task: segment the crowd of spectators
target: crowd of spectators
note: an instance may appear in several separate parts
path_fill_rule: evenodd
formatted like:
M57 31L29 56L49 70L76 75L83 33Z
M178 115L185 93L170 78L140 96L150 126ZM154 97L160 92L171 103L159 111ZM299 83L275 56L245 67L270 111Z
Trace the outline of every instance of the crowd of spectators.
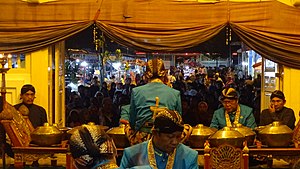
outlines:
M216 68L210 68L200 67L194 70L194 72L187 75L182 69L171 67L169 74L170 86L180 91L181 95L182 109L182 115L184 122L194 126L198 124L204 124L205 126L209 126L214 111L222 105L219 99L220 94L224 88L232 87L236 89L240 95L239 103L246 105L253 108L256 123L259 124L260 106L260 98L261 78L259 73L255 79L250 76L245 76L241 70L237 71L230 67L226 67L222 69ZM91 122L101 125L112 127L119 126L120 112L123 105L129 105L132 88L145 84L143 75L139 74L134 75L131 72L131 76L125 77L124 81L111 81L100 84L98 78L94 77L91 86L78 86L78 91L71 91L68 87L66 91L66 125L70 127L74 127Z

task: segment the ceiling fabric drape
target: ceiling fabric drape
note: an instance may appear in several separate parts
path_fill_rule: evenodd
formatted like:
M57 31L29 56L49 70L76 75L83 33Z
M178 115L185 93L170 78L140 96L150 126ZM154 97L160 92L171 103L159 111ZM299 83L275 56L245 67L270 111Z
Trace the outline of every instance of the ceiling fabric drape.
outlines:
M52 25L36 27L22 28L0 28L0 51L6 53L20 53L20 52L24 53L38 50L42 48L63 40L89 27L94 22L80 22L76 23L59 25Z
M230 25L244 43L264 57L271 60L284 65L295 68L300 69L300 9L288 6L276 1L269 1L271 2L257 3L231 3L230 19Z
M245 43L264 57L287 66L300 69L300 10L294 7L288 6L277 1L241 2L222 1L215 3L200 3L196 1L164 0L60 0L52 2L40 4L30 4L17 0L4 0L0 2L0 10L5 12L0 13L0 53L6 53L27 52L37 50L65 39L85 29L94 23L108 36L113 40L123 45L145 51L178 51L198 45L212 38L228 25L241 39Z
M157 51L176 51L192 47L208 40L217 34L226 26L227 18L227 7L219 3L213 4L201 4L197 2L185 2L153 0L127 0L123 2L122 15L111 16L109 19L105 18L112 11L103 9L98 19L97 24L108 36L117 42L140 50ZM119 4L120 0L113 0L109 1L105 1L103 5L106 6L105 2L114 5Z
M23 53L37 50L63 40L87 28L95 22L93 20L95 15L101 4L93 0L76 0L72 1L68 0L39 4L31 4L17 0L1 0L0 3L0 53L17 53L21 52Z

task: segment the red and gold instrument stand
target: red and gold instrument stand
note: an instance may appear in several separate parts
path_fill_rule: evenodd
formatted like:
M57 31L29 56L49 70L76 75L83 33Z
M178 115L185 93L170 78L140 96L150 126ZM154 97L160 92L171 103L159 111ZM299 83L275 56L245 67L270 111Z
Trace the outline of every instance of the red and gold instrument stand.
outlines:
M73 164L73 159L69 150L67 143L67 141L62 141L62 143L60 147L12 147L12 149L14 153L14 167L17 169L25 168L24 167L25 162L31 162L36 161L42 158L50 158L51 160L51 166L57 166L57 158L53 155L56 154L65 154L65 159L66 169L74 169Z
M55 147L12 147L14 154L14 166L16 169L20 169L24 168L24 163L29 161L35 161L42 158L46 158L50 157L51 159L51 164L52 166L56 166L57 164L57 159L54 157L52 157L54 153L55 154L60 154L58 153L65 154L66 156L66 169L73 169L73 161L71 155L71 154L68 149L69 148Z

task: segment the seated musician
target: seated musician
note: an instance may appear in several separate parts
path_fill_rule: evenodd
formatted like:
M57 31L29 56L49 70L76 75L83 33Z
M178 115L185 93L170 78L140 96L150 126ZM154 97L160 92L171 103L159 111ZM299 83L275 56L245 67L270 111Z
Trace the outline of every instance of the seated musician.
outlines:
M197 160L198 156L198 152L190 148L181 143L181 137L184 129L184 125L181 116L175 111L165 109L158 112L154 120L154 125L152 129L152 138L149 140L133 146L129 147L124 150L120 166L120 169L130 168L136 166L149 166L149 168L168 169L182 169L186 168L193 169L198 169L198 164Z
M278 90L276 90L271 94L270 99L271 103L268 109L264 109L261 113L260 118L260 125L262 125L262 126L270 124L275 121L279 121L283 124L288 126L289 128L294 129L295 127L295 122L296 120L294 112L291 108L288 108L284 106L286 102L285 97L283 92Z
M215 111L211 122L210 127L218 130L221 129L226 126L230 127L234 124L240 123L241 124L247 127L254 129L256 126L255 118L254 117L252 108L249 107L238 103L239 96L238 95L237 91L233 88L227 88L223 90L221 94L220 99L223 105L223 107L218 109Z
M14 107L18 110L23 105L27 107L29 111L29 119L33 126L35 128L39 126L43 126L44 123L47 123L47 117L46 110L42 107L33 103L35 98L35 94L36 92L34 87L30 84L26 84L21 88L21 92L20 97L22 99L22 103L16 104Z
M38 105L34 104L35 96L36 91L33 85L29 84L26 84L22 86L21 91L20 98L22 101L21 103L14 105L15 108L20 111L20 109L24 106L28 109L29 113L28 116L31 123L34 128L36 128L39 126L43 126L45 122L46 124L47 122L47 117L46 110L42 107ZM34 166L38 167L39 165L38 161L33 161L32 166Z

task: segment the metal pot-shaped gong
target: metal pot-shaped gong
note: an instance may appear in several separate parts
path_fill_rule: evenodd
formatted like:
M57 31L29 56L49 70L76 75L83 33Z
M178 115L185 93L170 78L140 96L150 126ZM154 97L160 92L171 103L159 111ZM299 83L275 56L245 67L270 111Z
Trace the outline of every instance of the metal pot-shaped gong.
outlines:
M192 132L189 139L189 143L191 147L196 148L203 148L206 141L211 135L215 133L215 131L210 128L203 125L204 124L199 124L194 127L193 128Z
M108 130L107 133L113 140L117 148L124 148L130 146L129 140L127 138L125 134L124 128L125 130L125 126L126 125L122 124L118 127L114 127Z
M223 144L229 144L236 147L243 147L243 143L245 139L244 135L239 132L240 131L234 130L233 130L229 127L224 127L223 129L219 130L215 133L209 137L209 142L212 148L213 147L217 147Z
M253 145L254 143L255 138L256 134L251 128L244 126L241 124L239 123L237 124L233 127L231 129L239 131L241 134L245 136L245 140L247 141L247 145Z
M293 130L291 129L286 125L281 125L279 121L276 121L271 124L272 125L267 125L265 128L260 131L259 132L259 139L261 140L262 144L266 145L270 147L288 147L292 142Z
M40 126L35 129L30 135L31 135L31 142L39 146L48 146L60 144L62 140L63 132L59 130L56 126L50 126L49 123L44 123L44 126Z

